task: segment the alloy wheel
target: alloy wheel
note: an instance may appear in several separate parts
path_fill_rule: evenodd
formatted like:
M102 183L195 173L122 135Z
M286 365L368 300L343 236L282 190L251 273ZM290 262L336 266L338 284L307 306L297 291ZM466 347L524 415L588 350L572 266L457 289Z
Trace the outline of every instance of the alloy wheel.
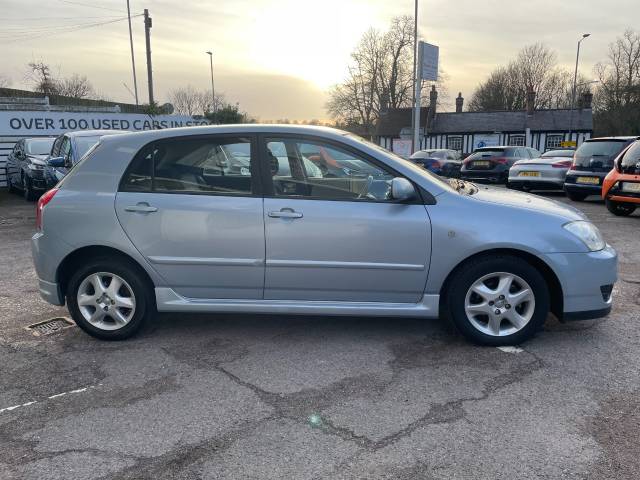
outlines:
M89 275L81 282L77 294L77 304L81 314L86 321L95 327L102 330L117 330L128 324L134 316L136 308L136 300L133 290L125 280L117 275L105 272L97 272Z
M533 290L526 281L517 275L505 272L498 272L485 275L474 282L468 290L465 299L465 312L470 323L479 331L489 336L504 336L511 335L521 330L530 322L535 310L535 296Z

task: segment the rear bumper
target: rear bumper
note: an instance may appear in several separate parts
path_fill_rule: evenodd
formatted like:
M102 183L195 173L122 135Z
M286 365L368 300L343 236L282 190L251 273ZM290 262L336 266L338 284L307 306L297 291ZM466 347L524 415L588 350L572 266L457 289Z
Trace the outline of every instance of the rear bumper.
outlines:
M546 179L538 178L530 180L526 180L519 178L515 179L508 179L508 186L519 187L525 187L536 190L536 189L543 190L562 190L564 184L562 180L558 181L559 180Z
M39 292L42 298L49 303L54 305L63 306L64 304L64 295L60 292L59 284L38 279L39 287Z
M592 195L601 195L602 190L602 186L606 173L600 172L579 171L569 170L564 182L564 190L568 192ZM594 177L598 178L598 184L578 183L577 180L580 177Z
M594 319L601 318L606 316L610 313L612 306L601 309L577 312L565 312L562 319L564 321L574 321Z
M486 171L474 170L460 170L460 178L465 180L482 182L497 183L505 183L508 178L508 170L499 171L491 170Z

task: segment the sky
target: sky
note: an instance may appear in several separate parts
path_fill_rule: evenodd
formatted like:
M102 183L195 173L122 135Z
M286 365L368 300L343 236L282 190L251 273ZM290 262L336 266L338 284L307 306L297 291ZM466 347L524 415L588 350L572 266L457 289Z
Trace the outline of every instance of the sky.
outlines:
M164 103L172 89L188 85L201 89L211 89L208 50L213 50L216 93L224 93L226 100L239 103L241 109L262 120L289 119L293 120L328 119L325 106L331 86L344 79L351 52L364 32L370 28L385 29L395 15L413 14L414 0L130 0L133 16L148 8L152 18L151 45L156 102ZM583 33L592 33L581 46L580 72L592 79L594 64L606 60L608 45L627 28L633 27L640 14L640 0L535 0L419 0L419 38L440 46L440 69L446 72L451 106L458 91L469 100L474 89L496 66L505 64L525 45L541 41L556 51L560 65L572 69L575 63L576 43ZM126 0L0 0L0 76L9 77L14 88L25 88L26 63L41 59L63 76L74 74L86 75L98 92L112 100L133 103L133 98L123 83L133 90L130 50L127 22L121 20L126 14ZM132 19L139 96L142 102L147 100L144 30L142 16ZM113 22L90 28L75 29L87 23ZM59 33L68 24L67 32Z

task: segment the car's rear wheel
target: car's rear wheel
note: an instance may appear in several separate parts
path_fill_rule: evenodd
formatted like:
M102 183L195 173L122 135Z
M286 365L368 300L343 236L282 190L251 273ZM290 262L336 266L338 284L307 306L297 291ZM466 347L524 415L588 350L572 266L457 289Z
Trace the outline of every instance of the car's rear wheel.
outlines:
M550 306L549 293L544 278L537 269L523 259L513 256L506 255L479 258L468 263L456 273L449 285L447 295L449 312L454 323L465 337L477 344L495 346L519 344L533 336L542 326L547 316Z
M637 207L635 204L629 203L619 202L606 199L605 203L608 210L612 213L617 216L627 216L631 214L635 211Z
M86 332L97 338L107 340L121 340L133 336L153 316L155 309L153 290L138 269L131 266L128 262L104 258L88 262L75 272L69 281L66 296L68 308L76 324Z
M584 201L587 197L589 195L582 193L578 193L574 192L566 191L566 194L569 199L573 201Z

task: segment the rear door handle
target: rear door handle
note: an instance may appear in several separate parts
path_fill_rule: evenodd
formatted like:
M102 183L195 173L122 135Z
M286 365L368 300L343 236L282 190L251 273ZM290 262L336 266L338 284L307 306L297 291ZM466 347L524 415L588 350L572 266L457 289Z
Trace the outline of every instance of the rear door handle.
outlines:
M157 207L150 206L147 202L142 202L135 205L125 207L125 211L129 212L142 213L153 213L157 211Z
M279 211L274 211L268 212L268 216L272 218L280 218L295 219L303 217L303 213L297 212L290 208L284 208Z

